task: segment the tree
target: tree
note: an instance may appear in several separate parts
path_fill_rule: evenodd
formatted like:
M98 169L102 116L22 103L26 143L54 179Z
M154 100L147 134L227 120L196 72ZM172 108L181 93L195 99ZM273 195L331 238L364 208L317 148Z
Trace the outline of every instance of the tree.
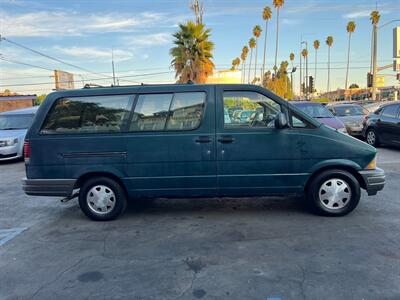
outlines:
M349 88L350 89L358 89L359 87L360 86L355 83L354 83L350 85Z
M291 86L291 93L293 98L293 95L293 69L294 69L293 62L295 58L295 54L294 53L290 53L289 58L291 62L292 71L290 73L291 77L290 80L291 84L290 88ZM291 97L290 99L292 99Z
M231 70L237 70L237 68L240 64L240 62L241 62L239 57L238 57L233 60L232 61L232 66Z
M317 70L317 58L318 50L320 46L320 41L318 40L314 40L313 45L313 46L315 50L315 62L314 79L314 85L316 86Z
M253 29L253 34L256 40L256 48L255 59L255 63L254 78L256 78L257 72L257 67L258 49L258 40L261 34L262 30L260 26L258 25L256 25Z
M245 81L245 61L246 61L249 50L250 49L246 46L245 45L242 49L241 57L242 63L242 80L241 80L243 84Z
M267 7L264 7L262 17L265 22L265 31L264 48L263 59L262 74L262 78L263 76L264 78L266 59L266 55L267 39L268 23L269 21L272 17L272 11L270 7L269 6L265 6ZM263 82L263 78L262 79Z
M248 83L250 83L250 74L251 70L252 56L253 50L256 46L256 40L254 38L250 38L249 42L250 52L250 59L249 66L248 79Z
M47 96L47 94L42 94L38 96L37 95L36 101L35 99L34 105L39 105L44 101Z
M346 76L345 85L345 89L347 89L348 85L348 74L349 70L350 54L350 47L351 37L352 33L354 33L356 26L355 22L353 21L349 21L346 27L346 29L349 35L348 36L348 46L347 61Z
M175 46L170 50L170 54L173 58L171 64L174 68L176 73L175 76L180 84L190 81L197 83L205 83L208 76L212 74L215 67L212 60L213 58L212 52L214 48L214 44L210 40L210 29L205 29L205 24L196 24L189 20L186 24L179 24L179 31L173 34L174 40L173 42Z
M275 73L276 75L277 68L277 64L278 46L279 28L279 15L280 9L283 5L284 4L284 0L273 0L273 4L276 10L277 17L277 21L276 38L276 43L275 60L274 67Z
M331 92L330 91L330 56L331 48L333 44L333 38L332 36L328 36L326 40L326 44L328 47L328 69L327 86L327 93Z
M293 97L292 92L290 86L291 86L290 81L287 75L287 68L289 64L287 61L282 61L279 69L277 72L276 76L266 82L267 86L267 88L271 90L276 94L282 97L287 99L291 99Z

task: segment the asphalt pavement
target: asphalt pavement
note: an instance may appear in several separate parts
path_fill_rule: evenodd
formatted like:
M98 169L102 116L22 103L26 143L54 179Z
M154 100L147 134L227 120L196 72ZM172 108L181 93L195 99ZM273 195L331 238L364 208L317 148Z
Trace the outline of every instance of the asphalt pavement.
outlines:
M400 149L379 148L378 166L385 170L387 177L386 188L376 196L368 197L364 191L358 208L348 216L335 218L321 217L310 214L299 198L207 199L148 200L129 206L127 212L118 220L111 222L92 222L80 212L76 199L62 205L58 198L30 197L21 191L20 179L25 175L23 162L0 163L0 299L262 299L400 299Z

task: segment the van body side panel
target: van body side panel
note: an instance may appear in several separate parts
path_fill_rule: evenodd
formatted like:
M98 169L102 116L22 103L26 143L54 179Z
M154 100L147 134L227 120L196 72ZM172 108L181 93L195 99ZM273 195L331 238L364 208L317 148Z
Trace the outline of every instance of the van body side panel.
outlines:
M127 147L127 177L122 179L132 197L181 197L216 196L215 135L215 116L214 87L206 86L189 86L172 90L162 89L156 91L152 90L148 93L189 92L206 92L206 102L203 113L203 118L199 127L192 130L153 132L131 132L126 135ZM198 138L207 138L209 142L198 142ZM147 93L143 89L140 93Z

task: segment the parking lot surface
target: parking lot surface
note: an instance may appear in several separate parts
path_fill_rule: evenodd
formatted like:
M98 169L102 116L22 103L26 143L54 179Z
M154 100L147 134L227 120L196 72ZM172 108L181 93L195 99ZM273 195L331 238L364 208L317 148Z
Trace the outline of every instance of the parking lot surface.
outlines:
M147 200L131 205L121 218L112 222L92 222L80 212L76 199L62 205L57 198L27 197L21 190L20 179L25 175L23 162L0 163L0 299L266 299L270 298L291 299L400 299L400 149L379 148L378 166L385 170L387 177L386 188L376 196L368 197L364 191L358 208L348 216L336 218L321 217L310 214L298 198Z

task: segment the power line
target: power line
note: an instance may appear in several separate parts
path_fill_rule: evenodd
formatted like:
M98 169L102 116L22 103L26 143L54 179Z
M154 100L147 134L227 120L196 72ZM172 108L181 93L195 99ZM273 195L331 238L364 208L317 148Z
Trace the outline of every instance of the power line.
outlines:
M85 68L72 64L62 60L43 53L39 51L35 50L31 48L18 43L10 40L8 38L2 37L1 38L1 39L19 47L32 52L36 54L44 57L57 62L73 67L94 75L99 76L99 74L103 76L107 76L104 74L93 72ZM112 76L109 76L107 77L112 78Z
M15 61L14 60L6 59L2 57L0 57L0 61L1 60L11 63L18 64L22 65L36 68L46 70L53 72L55 71L52 69L51 69L44 67L39 66L27 63ZM32 78L31 76L30 78Z

